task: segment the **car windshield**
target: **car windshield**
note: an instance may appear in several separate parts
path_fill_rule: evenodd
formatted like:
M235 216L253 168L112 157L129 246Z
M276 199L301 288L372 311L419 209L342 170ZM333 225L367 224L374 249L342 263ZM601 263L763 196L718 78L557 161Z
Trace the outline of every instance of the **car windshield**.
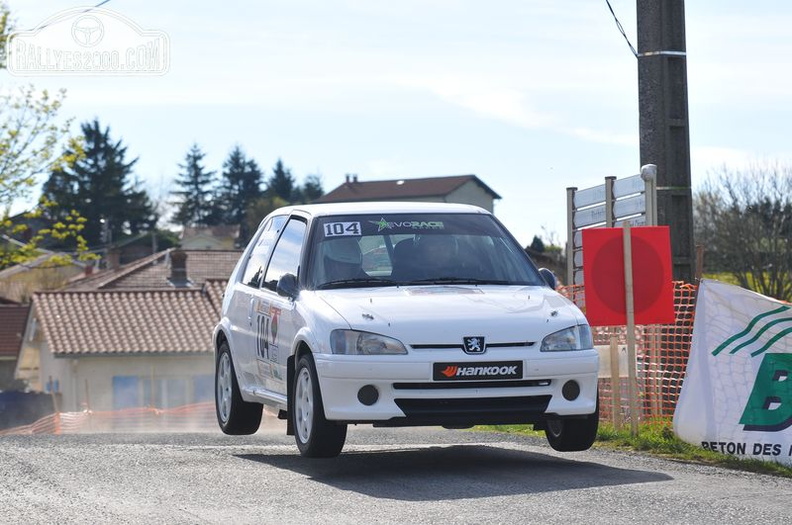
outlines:
M308 288L323 289L410 285L455 284L544 285L544 281L524 251L492 216L483 214L380 214L324 217L317 220L311 236L311 245L308 266Z

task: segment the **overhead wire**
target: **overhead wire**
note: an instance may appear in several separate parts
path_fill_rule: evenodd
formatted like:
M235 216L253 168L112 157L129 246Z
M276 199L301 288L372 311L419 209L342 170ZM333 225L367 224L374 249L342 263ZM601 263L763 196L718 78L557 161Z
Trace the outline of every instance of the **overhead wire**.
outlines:
M638 53L635 47L631 43L625 31L614 10L609 0L605 0L606 3L613 17L617 27L619 31L622 35L630 49L633 55L638 59Z
M80 15L87 13L104 5L110 2L112 0L104 0L93 6L89 6L78 14L82 14ZM48 27L51 23L49 24L44 24L33 28L28 31L40 30Z

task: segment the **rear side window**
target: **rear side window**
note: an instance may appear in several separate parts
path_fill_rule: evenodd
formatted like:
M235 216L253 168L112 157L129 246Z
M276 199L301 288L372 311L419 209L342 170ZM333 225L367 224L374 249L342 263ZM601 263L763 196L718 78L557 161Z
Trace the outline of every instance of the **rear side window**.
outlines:
M243 277L242 282L247 285L252 287L259 288L261 284L261 280L264 274L270 254L280 231L286 220L286 216L276 216L267 221L263 227L249 258Z

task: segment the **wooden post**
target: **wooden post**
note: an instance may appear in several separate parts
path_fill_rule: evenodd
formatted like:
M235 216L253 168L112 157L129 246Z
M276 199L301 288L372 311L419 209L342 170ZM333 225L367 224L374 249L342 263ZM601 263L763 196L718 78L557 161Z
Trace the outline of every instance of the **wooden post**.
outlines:
M638 415L636 371L635 328L635 319L633 285L633 273L631 247L631 231L630 222L626 221L623 226L623 238L624 256L626 304L628 367L628 391L630 407L631 430L632 436L637 436L638 432Z
M153 408L157 408L155 402L156 397L155 393L155 381L154 366L150 366L150 394L149 407Z
M620 367L618 347L618 338L611 327L610 344L610 360L611 376L612 398L612 416L613 424L616 430L620 430L622 425L621 410L621 382Z
M704 265L704 255L705 249L703 245L696 245L695 249L696 257L695 275L694 276L696 284L700 282L702 277Z
M92 417L91 406L88 380L86 377L85 382L85 407L86 413L88 417L88 425L89 431L93 432Z
M56 436L61 434L61 419L60 408L56 392L54 387L54 383L51 376L50 377L49 382L50 388L49 388L53 406L54 414L53 418L54 426L54 430L53 432Z

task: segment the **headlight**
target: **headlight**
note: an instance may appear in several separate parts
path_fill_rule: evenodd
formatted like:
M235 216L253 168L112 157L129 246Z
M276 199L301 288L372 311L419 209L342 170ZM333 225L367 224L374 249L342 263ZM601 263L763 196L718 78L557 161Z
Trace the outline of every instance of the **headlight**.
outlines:
M349 330L334 330L331 334L330 340L331 344L331 349L333 354L355 355L379 355L408 354L404 345L396 339L372 333Z
M576 325L551 334L547 336L543 339L540 351L544 352L557 351L565 351L589 349L593 348L593 341L589 325Z

